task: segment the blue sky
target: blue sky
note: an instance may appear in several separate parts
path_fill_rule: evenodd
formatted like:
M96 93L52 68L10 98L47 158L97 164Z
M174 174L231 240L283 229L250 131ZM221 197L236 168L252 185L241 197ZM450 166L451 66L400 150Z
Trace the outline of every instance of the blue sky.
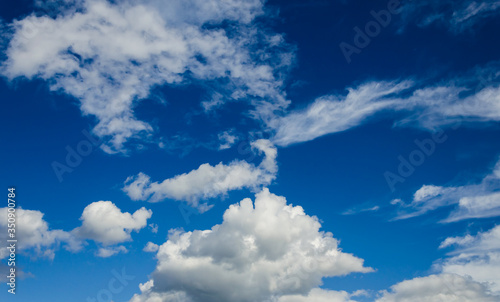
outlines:
M334 301L499 301L500 291L500 140L500 114L499 1L380 1L140 0L54 0L2 3L0 17L0 66L2 165L1 184L17 188L17 295L7 293L6 277L2 282L1 301L128 301L132 302L269 301L287 302ZM7 203L0 206L1 274L7 273Z

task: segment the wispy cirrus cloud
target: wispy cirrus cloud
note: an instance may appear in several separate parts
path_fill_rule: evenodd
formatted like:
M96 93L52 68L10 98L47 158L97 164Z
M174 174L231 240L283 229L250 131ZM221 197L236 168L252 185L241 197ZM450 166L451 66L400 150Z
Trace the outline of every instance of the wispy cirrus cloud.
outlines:
M305 109L296 111L284 116L273 121L272 126L276 132L273 141L276 145L285 146L300 142L309 141L326 134L340 132L357 126L366 122L371 117L377 113L395 106L397 99L396 94L403 91L411 86L411 82L370 82L355 88L349 88L346 96L338 95L332 95L320 97Z
M480 183L457 186L445 186L425 185L415 192L412 201L407 204L401 201L393 204L399 205L399 213L395 219L406 219L419 216L442 207L456 205L455 209L451 213L447 218L441 221L446 223L475 218L484 218L500 216L500 160L490 173L485 176Z
M500 121L500 71L498 62L492 62L484 67L473 69L464 75L449 79L445 79L435 84L428 84L423 81L414 80L398 81L370 81L353 88L348 88L346 94L336 94L319 97L306 108L292 111L283 116L276 116L270 124L270 128L274 133L273 142L279 146L286 146L296 143L309 141L324 135L340 132L365 124L384 113L384 118L394 120L394 125L400 127L415 127L431 130L457 124L470 125Z
M500 1L496 0L463 0L455 1L449 0L431 1L427 0L425 1L409 1L405 3L402 8L402 26L400 31L404 31L405 27L411 23L421 27L426 27L432 24L438 24L444 26L456 34L461 33L472 28L479 23L500 14Z

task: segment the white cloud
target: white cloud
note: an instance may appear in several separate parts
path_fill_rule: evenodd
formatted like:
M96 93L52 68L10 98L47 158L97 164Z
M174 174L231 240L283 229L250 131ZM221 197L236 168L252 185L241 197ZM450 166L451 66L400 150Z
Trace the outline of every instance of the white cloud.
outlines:
M404 203L400 198L397 198L390 201L391 206L392 205L398 205Z
M450 214L452 215L444 221L449 222L463 220L463 219L480 218L495 217L500 216L500 193L498 192L480 196L472 196L464 197L459 200L458 209Z
M290 53L286 51L284 40L280 35L269 33L252 22L256 16L263 14L263 2L259 0L240 0L222 1L218 0L162 1L151 0L137 1L126 1L84 0L71 2L79 8L64 6L57 7L62 11L53 13L54 17L30 15L13 23L14 32L6 53L7 59L2 66L1 73L12 80L19 77L30 79L40 78L49 82L51 90L60 90L78 99L83 114L96 117L98 123L94 128L95 134L106 139L103 149L108 152L125 152L124 144L132 138L147 139L153 130L150 124L135 117L134 108L142 100L148 97L151 88L158 85L179 85L200 81L209 86L217 86L221 101L247 99L257 107L253 112L255 118L264 119L274 111L285 107L289 104L281 90L282 82L277 75L290 64ZM233 22L226 31L222 23L227 20Z
M459 11L455 11L453 14L452 23L457 24L467 22L473 23L478 21L476 20L478 19L490 16L493 14L497 14L496 10L500 9L500 1L480 1L478 2L474 1L470 1L465 9Z
M439 86L422 88L414 91L412 96L403 100L398 109L407 110L411 110L413 114L395 124L398 126L412 125L429 129L434 129L445 126L454 125L461 123L466 126L468 123L489 122L496 122L500 121L500 88L497 83L478 83L474 91L470 91L475 88L460 87L456 87L454 82L448 82ZM483 88L481 85L487 85Z
M96 256L103 258L107 258L117 254L121 252L122 253L126 253L129 251L123 246L118 246L114 247L110 247L102 248L104 247L99 248L98 252L97 252Z
M151 232L155 234L158 233L158 228L159 228L158 224L152 223L148 225L150 226L149 227L151 228Z
M187 201L194 206L199 206L198 201L201 199L211 198L226 194L228 191L245 188L255 189L263 185L268 185L275 179L278 168L276 160L277 154L277 149L267 140L261 139L252 143L253 148L264 154L264 158L260 164L256 166L245 161L234 161L227 165L220 163L214 166L207 164L203 164L196 170L167 179L160 183L150 181L150 177L142 173L127 179L123 189L132 200L146 200L150 202L157 202L166 199L170 199Z
M457 204L455 210L442 222L452 222L474 218L483 218L500 216L500 194L498 191L500 188L500 161L498 161L492 172L485 176L480 183L461 186L450 186L446 187L430 185L425 185L415 192L412 202L408 204L401 203L396 204L401 208L396 219L405 219L421 215L433 210L443 207Z
M444 189L441 187L430 185L425 185L415 192L413 201L416 203L420 203L424 202L424 200L438 196L443 194Z
M144 228L152 214L151 210L139 209L134 214L124 213L111 202L107 201L101 201L90 204L85 208L81 217L82 225L71 231L57 230L50 229L48 223L43 219L44 213L34 210L16 209L16 223L17 249L31 255L54 259L56 250L62 245L67 250L71 252L78 252L82 250L87 240L93 240L106 247L100 246L96 253L97 257L109 257L121 252L125 253L129 251L123 246L112 246L115 244L131 240L130 233ZM0 228L7 230L7 208L0 208ZM0 250L0 259L8 256L7 249L3 247ZM1 232L0 240L7 241L7 232Z
M460 197L464 191L462 187L445 187L430 185L423 185L420 189L415 192L411 203L407 204L402 201L394 205L396 205L400 207L398 215L395 219L397 220L402 219L406 219L422 215L430 211L446 206L458 203Z
M375 212L379 210L380 210L380 206L370 206L366 207L366 203L362 205L356 206L346 210L347 211L342 212L342 215L353 215L362 213L367 212Z
M491 295L486 286L468 278L453 274L441 274L407 280L392 286L390 292L384 291L381 298L377 299L376 302L493 302L498 301L498 296Z
M470 276L475 280L487 284L495 292L500 295L500 276L498 273L500 270L500 226L497 226L488 231L479 233L475 236L468 235L461 237L456 237L448 238L441 244L440 248L444 248L455 245L455 249L450 254L451 256L438 265L444 273L452 273Z
M3 259L8 257L10 253L7 247L0 247L0 259Z
M500 301L500 278L498 274L500 270L500 226L496 226L489 231L481 232L474 236L469 234L461 237L454 237L446 238L440 245L440 249L454 247L447 257L435 263L434 268L439 274L407 280L392 286L390 291L383 291L381 297L375 302L446 302L450 301L465 302Z
M85 208L80 219L82 220L82 226L77 228L73 231L76 235L82 238L89 239L99 242L105 245L111 245L131 240L131 232L139 230L147 226L147 220L152 216L152 211L148 210L143 207L132 214L126 212L122 213L120 209L115 204L110 201L101 201L92 203Z
M344 131L356 127L365 123L370 119L382 113L391 113L395 118L395 126L410 126L432 130L461 123L465 125L472 125L476 123L496 122L500 121L500 81L499 62L492 62L486 66L474 69L467 74L453 79L446 79L439 83L430 85L426 85L417 81L371 81L354 88L349 88L347 95L335 94L319 97L307 108L293 111L282 117L277 116L268 124L275 134L272 140L277 146L286 146L315 139L321 136Z
M43 218L44 214L42 212L33 210L26 210L19 208L15 210L16 220L16 232L17 246L18 250L28 253L31 251L37 256L53 259L56 251L62 242L65 248L70 251L79 251L82 247L82 242L76 239L69 233L62 230L51 230L48 223ZM7 220L8 208L0 208L0 226L3 231L0 235L0 240L5 243L7 239ZM6 248L0 248L0 260L8 255Z
M364 123L367 119L376 113L393 107L398 100L390 96L403 91L411 86L411 82L371 82L362 85L354 89L349 87L347 96L332 95L326 96L317 99L306 109L293 112L283 117L273 121L272 126L276 131L273 141L276 145L285 146L292 144L311 140L326 134L344 131Z
M193 300L188 297L184 292L170 292L160 293L151 291L154 285L153 279L143 284L140 284L139 287L142 293L141 295L134 295L129 302L193 302Z
M278 299L278 302L356 302L350 299L351 295L344 291L338 291L326 290L315 288L310 291L307 295L291 295L283 296Z
M43 79L49 82L52 90L61 90L79 100L82 113L98 118L93 133L106 139L103 147L106 152L126 152L125 143L132 139L153 140L151 134L154 130L150 124L135 117L134 108L149 95L151 88L162 85L176 86L193 83L212 88L212 99L201 104L207 112L231 100L247 100L252 106L250 116L262 121L265 129L276 133L273 142L280 146L312 140L320 136L346 130L364 123L370 118L383 111L410 113L407 117L397 121L396 125L412 125L429 128L461 121L472 122L500 121L500 89L490 81L483 88L470 94L471 87L462 84L478 77L474 74L467 79L449 79L439 84L420 87L411 81L373 81L350 89L347 95L335 94L319 97L306 109L294 111L283 117L281 113L290 104L283 89L283 77L292 64L293 54L283 37L262 27L255 19L265 14L264 1L254 0L206 0L173 1L145 0L139 2L120 0L112 4L103 0L77 1L82 6L79 11L63 5L56 18L29 16L14 23L15 32L6 53L7 59L3 64L2 73L10 79L21 77ZM458 20L469 20L489 12L497 11L498 2L469 2L453 16ZM495 70L494 80L499 81L497 62L484 69ZM33 24L41 24L28 39L26 33ZM230 146L233 137L227 136L227 143L221 143L221 150ZM221 25L229 20L230 28ZM425 6L414 1L410 5Z
M235 131L225 131L223 132L218 134L218 137L220 144L218 148L219 150L223 150L231 148L238 139L239 138L232 133Z
M144 247L143 251L148 252L157 252L159 248L159 246L158 245L153 243L154 242L148 242L146 246Z
M475 239L474 237L470 235L467 235L463 237L449 237L444 240L440 245L440 248L445 248L454 245L463 245L468 244L474 241Z
M378 113L385 111L410 113L407 117L395 124L431 128L460 121L475 122L500 121L500 89L490 81L482 89L469 94L470 87L455 79L421 88L411 81L373 81L350 89L347 95L335 94L319 97L306 109L294 111L284 116L280 114L289 104L283 86L284 75L292 64L293 54L282 35L273 33L255 21L256 17L265 15L264 0L216 0L162 1L158 0L128 1L122 0L112 3L102 0L75 1L81 10L62 5L56 18L29 16L12 24L15 30L3 63L1 72L11 80L20 77L45 79L53 90L61 90L79 100L82 113L98 118L93 133L105 139L104 150L108 152L127 152L124 144L132 139L152 140L153 127L146 121L137 120L133 109L147 97L153 87L164 85L176 86L194 83L212 88L212 99L201 104L207 112L231 100L246 100L253 106L249 115L263 122L265 129L275 133L274 141L279 147L310 140L323 135L346 130L362 124ZM463 24L498 11L499 1L462 1L453 15L454 22ZM414 2L405 5L404 11L430 6L430 1ZM221 150L230 146L233 137L227 136L227 143L220 144ZM492 66L496 73L494 77L498 81L498 67ZM467 80L479 78L474 75ZM447 6L454 1L445 1ZM232 26L226 27L227 20Z
M165 18L171 22L179 24L183 24L187 23L201 26L206 23L219 23L225 20L237 21L243 23L251 23L256 16L263 14L262 0L228 0L224 1L208 0L172 0L167 2L159 0L149 0L145 2L153 5L158 8L160 12Z
M356 272L369 273L372 269L363 266L363 260L341 250L338 246L339 242L330 234L319 230L321 226L317 218L306 215L300 206L287 205L285 198L274 195L266 189L256 195L255 203L246 198L237 204L231 205L224 215L222 224L214 226L209 230L186 232L178 230L170 232L168 241L161 245L157 254L158 263L150 281L140 286L142 293L134 296L130 302L159 301L172 301L174 295L180 296L177 301L208 302L269 301L285 296L283 301L294 301L301 298L292 295L309 295L311 299L332 297L339 298L346 297L345 293L311 290L319 286L323 277L341 276Z
M414 23L421 27L426 27L437 23L445 26L455 33L458 34L470 29L481 21L491 18L499 14L500 5L500 1L496 0L477 0L450 0L438 1L426 0L424 1L414 1L404 3L402 10L403 30L406 25L410 23Z
M81 218L83 225L69 232L62 230L51 230L48 223L43 218L44 214L40 211L32 210L16 209L16 235L18 240L17 247L19 251L30 253L38 257L43 257L54 259L56 250L62 245L67 250L71 252L80 252L88 239L104 244L108 247L100 247L95 256L100 257L109 257L120 252L125 253L129 251L123 246L108 246L117 243L131 240L130 235L131 231L137 231L146 226L147 219L151 218L152 212L143 208L137 211L132 215L128 213L123 213L112 203L108 201L93 202L85 208ZM0 227L7 229L7 208L0 208ZM0 260L8 255L6 248L0 248ZM5 241L7 237L7 232L3 232L0 236L0 240Z

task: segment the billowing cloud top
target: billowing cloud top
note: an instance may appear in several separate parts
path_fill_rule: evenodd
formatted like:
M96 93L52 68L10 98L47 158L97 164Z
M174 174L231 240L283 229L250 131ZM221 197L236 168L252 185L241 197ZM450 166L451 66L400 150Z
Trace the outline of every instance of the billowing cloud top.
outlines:
M74 230L75 233L84 238L88 238L107 245L114 244L130 240L130 232L137 231L143 228L147 225L147 220L152 216L152 211L142 208L132 214L128 213L122 213L118 207L110 201L102 201L92 203L85 208L81 217L82 222L82 226Z
M124 246L112 246L131 240L131 232L140 230L147 226L147 220L152 216L152 211L142 208L133 213L123 212L113 203L109 201L100 201L89 204L84 210L81 217L82 225L70 231L49 229L49 224L43 219L44 213L33 210L16 209L16 234L18 238L17 249L24 253L33 252L34 256L53 259L56 251L62 243L65 249L72 252L77 252L81 250L87 240L93 240L100 245L107 246L98 248L97 256L108 257L119 252L128 252ZM0 228L7 230L7 208L0 208ZM0 259L7 257L7 249L3 247L0 250ZM5 241L7 237L7 232L1 232L0 239Z
M462 302L493 302L498 301L498 296L494 296L490 294L485 286L468 278L452 274L444 274L440 275L435 275L404 281L391 287L391 292L385 292L381 298L376 300L376 302L441 302L449 301Z
M168 241L159 247L157 267L149 282L141 286L142 294L134 296L133 302L150 301L169 301L175 297L181 301L206 302L269 301L273 298L285 297L289 295L301 294L306 295L320 284L323 277L338 276L356 272L366 273L373 270L363 266L363 260L340 250L336 239L331 234L319 231L321 226L317 218L306 215L300 206L287 205L285 198L277 196L265 189L256 195L255 204L249 199L244 199L238 204L231 205L225 213L222 224L216 225L210 230L188 232L176 231L171 232ZM344 293L322 293L315 292L312 296L337 297L349 297ZM297 297L291 297L280 301L296 301Z

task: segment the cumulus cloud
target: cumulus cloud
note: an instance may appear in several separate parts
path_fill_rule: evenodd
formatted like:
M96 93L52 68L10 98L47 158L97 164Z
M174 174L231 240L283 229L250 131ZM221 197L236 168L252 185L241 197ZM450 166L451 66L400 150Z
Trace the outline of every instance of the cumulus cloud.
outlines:
M287 51L283 37L263 29L254 21L256 17L263 14L263 0L241 0L221 1L217 0L163 1L150 0L132 1L81 0L57 7L61 10L48 15L37 16L33 14L12 23L13 32L1 70L2 74L11 80L21 77L29 79L39 78L47 81L53 91L61 91L78 99L82 113L96 118L97 124L93 130L95 134L105 139L106 143L101 147L108 152L125 152L124 144L132 138L147 139L153 130L151 125L134 117L134 108L142 100L147 98L152 88L159 85L180 85L196 82L205 85L219 87L214 94L219 96L220 103L230 100L249 100L256 108L252 113L255 118L264 119L275 111L286 107L288 103L281 88L280 70L290 65L292 55Z
M261 186L270 184L275 179L278 168L276 160L277 154L277 149L267 140L261 139L252 143L252 148L265 155L262 162L257 166L244 161L237 160L227 164L220 163L214 166L207 164L203 164L198 168L188 173L183 174L167 179L162 182L151 182L150 177L142 173L128 178L123 189L132 200L139 200L153 202L157 202L166 199L180 200L189 202L193 206L200 206L198 202L201 199L211 198L226 194L228 191L245 188L255 189Z
M344 131L366 123L371 119L383 113L395 115L394 126L414 127L432 130L461 123L465 125L500 121L500 81L499 62L492 62L486 66L472 70L458 78L446 79L436 84L427 85L421 81L371 81L352 88L347 88L347 94L333 94L320 97L306 108L293 111L283 116L276 116L269 124L275 135L272 140L277 146L286 146L296 143L305 142L324 135Z
M323 277L341 276L356 272L365 273L373 270L363 265L363 260L340 250L338 241L332 234L320 231L321 226L317 218L306 215L301 207L288 205L284 197L276 196L265 189L256 195L255 202L247 198L237 204L231 205L224 215L222 224L213 226L210 230L197 230L190 232L175 230L171 231L167 242L160 246L157 255L158 263L150 281L140 286L141 294L136 294L131 300L132 302L157 301L227 302L250 301L269 301L280 298L285 299L280 301L302 301L298 295L321 299L335 298L339 301L347 301L348 294L341 292L326 292L319 290L310 291L320 286Z
M159 246L158 245L153 243L154 242L148 242L146 246L144 247L143 251L148 252L157 252L159 248Z
M480 232L474 236L468 235L461 237L451 237L442 242L440 248L446 248L452 246L456 248L448 254L451 256L438 265L444 273L452 273L470 276L475 280L487 284L496 294L500 295L500 277L498 273L500 270L500 226L497 226L485 232Z
M344 291L338 291L326 290L315 288L310 291L307 295L291 295L283 296L278 299L278 302L356 302L350 299L352 295Z
M461 186L450 186L446 187L431 185L425 185L415 192L412 200L408 205L402 202L396 203L400 208L399 213L396 219L405 219L421 215L433 210L443 207L453 205L457 205L449 216L441 222L452 222L474 218L483 218L500 216L500 194L498 191L500 188L500 161L498 161L492 172L485 176L480 183Z
M28 253L31 252L38 257L45 257L51 259L55 257L55 252L62 243L68 251L79 251L82 247L82 242L75 238L69 233L62 230L57 230L50 229L49 224L43 219L44 215L41 211L27 210L19 208L15 210L16 220L16 232L17 246L18 250ZM5 243L7 239L8 208L0 208L0 226L3 231L0 235L0 240ZM0 250L0 259L7 257L8 255L7 249L2 247Z
M82 225L70 231L50 229L49 224L43 219L44 213L34 210L16 209L16 226L17 246L18 250L28 253L37 257L54 258L56 250L61 246L71 252L78 252L82 250L87 240L92 240L101 245L96 253L97 257L109 257L116 254L129 252L124 246L116 246L116 244L131 240L131 231L138 231L147 225L147 219L151 218L152 212L143 208L137 210L134 214L124 213L110 201L101 201L90 204L85 208L81 217ZM7 230L7 208L0 208L0 228ZM8 257L7 249L3 247L0 250L0 259ZM0 233L0 240L7 241L7 231Z
M390 291L382 291L376 302L445 302L450 301L465 302L482 301L487 302L500 300L500 279L498 273L500 269L500 226L496 226L485 232L480 232L474 236L469 234L462 236L446 238L440 245L440 249L453 248L444 259L437 261L433 268L438 274L406 280L391 287Z
M491 294L486 286L480 283L474 281L468 278L453 274L441 274L407 280L392 286L390 291L383 291L382 296L375 302L447 302L451 301L458 302L491 302L498 301L499 297Z
M496 226L489 231L481 232L474 236L470 235L446 238L440 245L440 249L455 247L452 251L448 253L448 257L437 262L434 269L440 272L439 274L407 280L392 286L390 291L383 291L377 302L418 302L422 301L437 302L456 301L461 302L486 301L500 301L500 279L498 275L500 268L500 226Z
M122 253L126 253L129 251L123 246L118 246L114 247L108 247L104 248L104 247L98 249L96 256L103 258L107 258L117 254L121 252Z
M105 245L111 245L131 240L131 232L139 230L147 226L147 221L152 215L152 211L148 210L143 207L132 214L125 212L124 214L112 201L100 201L92 203L85 208L81 217L82 222L82 226L77 228L73 232L79 237L93 240L101 243Z

